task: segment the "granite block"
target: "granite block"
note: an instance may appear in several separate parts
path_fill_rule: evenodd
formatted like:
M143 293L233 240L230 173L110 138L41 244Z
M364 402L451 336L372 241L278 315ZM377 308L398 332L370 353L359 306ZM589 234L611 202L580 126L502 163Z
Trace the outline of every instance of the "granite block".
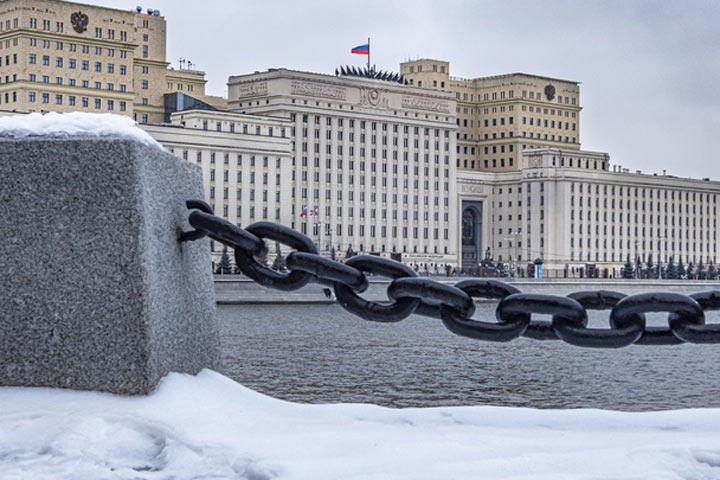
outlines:
M0 309L0 386L40 386L102 391L123 394L146 394L153 390L160 378L172 371L195 374L203 368L220 369L218 324L215 315L215 296L211 271L209 240L178 244L177 232L188 229L186 199L204 199L201 170L161 149L132 139L107 137L65 138L31 137L22 139L0 138Z

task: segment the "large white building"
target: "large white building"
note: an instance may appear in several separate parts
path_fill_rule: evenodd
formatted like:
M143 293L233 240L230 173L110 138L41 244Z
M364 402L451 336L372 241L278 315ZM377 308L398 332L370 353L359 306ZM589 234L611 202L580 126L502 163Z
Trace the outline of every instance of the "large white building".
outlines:
M545 148L524 151L522 171L492 174L464 171L458 174L459 207L462 211L461 238L462 266L470 271L487 252L497 261L517 264L524 271L537 257L544 261L543 277L589 276L616 277L626 260L674 262L715 264L720 253L718 246L717 212L720 190L720 182L682 178L661 174L633 173L611 164L608 154L587 151Z
M293 183L291 179L292 163L291 141L289 137L290 123L277 119L215 111L193 110L171 114L171 124L140 126L176 156L202 167L205 198L212 206L216 214L238 225L245 226L258 221L274 221L289 226L293 221L290 208ZM217 258L222 250L222 246L213 244L213 250Z
M454 94L408 87L396 82L357 77L335 76L280 69L264 72L230 77L228 84L230 110L247 115L260 115L289 121L294 163L287 173L292 183L288 208L292 217L291 226L315 238L325 253L331 248L389 256L429 269L457 263L457 210L455 148L456 139L455 98ZM317 215L300 216L304 208Z

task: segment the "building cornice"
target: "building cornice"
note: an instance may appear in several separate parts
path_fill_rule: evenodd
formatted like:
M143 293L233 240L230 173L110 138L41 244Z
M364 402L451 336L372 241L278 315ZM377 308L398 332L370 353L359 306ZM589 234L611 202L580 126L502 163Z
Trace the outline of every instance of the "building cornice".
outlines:
M397 83L359 77L337 76L333 75L284 69L272 69L268 71L230 77L227 83L228 87L238 85L253 83L264 80L285 79L317 83L341 87L369 88L380 89L399 94L429 97L455 102L456 98L454 92L445 92L414 87L407 85L401 85ZM454 115L454 111L449 113Z

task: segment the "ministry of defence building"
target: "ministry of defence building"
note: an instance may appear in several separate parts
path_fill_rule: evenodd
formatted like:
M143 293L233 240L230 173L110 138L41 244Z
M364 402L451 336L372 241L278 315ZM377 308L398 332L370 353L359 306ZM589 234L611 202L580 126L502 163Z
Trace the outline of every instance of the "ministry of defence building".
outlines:
M352 251L392 257L425 271L443 270L445 264L474 273L484 257L516 267L529 275L537 258L543 262L543 277L616 276L626 260L716 264L718 256L717 206L719 182L636 172L612 164L608 154L581 150L579 82L523 73L466 79L451 77L447 61L424 59L401 63L402 82L394 74L377 79L277 69L229 78L227 99L205 95L205 73L184 66L174 70L166 60L166 21L155 9L118 10L55 0L5 0L0 3L0 109L3 114L80 111L129 115L178 157L202 167L206 199L219 215L240 226L263 220L278 222L311 235L324 255ZM216 259L222 247L213 245Z
M532 269L534 260L539 258L544 262L543 277L618 277L625 260L657 263L659 258L666 265L669 261L699 264L716 263L718 256L717 210L719 201L720 182L679 178L667 175L633 173L610 164L608 154L576 150L544 148L524 151L521 171L495 174L465 171L458 173L459 205L462 211L462 265L469 270L488 250L495 260L517 265L525 272Z
M455 93L457 103L457 167L464 170L496 172L516 171L523 168L522 155L526 149L545 148L580 149L580 95L578 82L522 73L516 73L468 79L449 76L449 61L421 59L401 63L401 72L410 84L424 88Z
M294 226L316 238L323 249L330 245L338 249L390 255L404 261L433 268L457 261L457 203L454 155L456 131L454 94L405 86L401 83L365 78L326 75L280 69L260 73L230 77L228 82L229 106L233 111L288 119L292 124L291 131L294 164L290 175L293 182L290 206ZM298 217L304 207L318 213L316 222L311 216Z

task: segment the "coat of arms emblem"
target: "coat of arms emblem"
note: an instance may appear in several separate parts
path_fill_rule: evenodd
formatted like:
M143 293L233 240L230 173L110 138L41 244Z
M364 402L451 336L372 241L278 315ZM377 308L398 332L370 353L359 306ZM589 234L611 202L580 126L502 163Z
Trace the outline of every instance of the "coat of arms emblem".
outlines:
M89 22L89 18L88 15L81 12L76 12L71 15L71 22L74 28L77 33L82 33L87 30L87 26Z
M552 85L547 85L545 88L545 94L548 100L552 101L554 99L556 91L555 87Z

